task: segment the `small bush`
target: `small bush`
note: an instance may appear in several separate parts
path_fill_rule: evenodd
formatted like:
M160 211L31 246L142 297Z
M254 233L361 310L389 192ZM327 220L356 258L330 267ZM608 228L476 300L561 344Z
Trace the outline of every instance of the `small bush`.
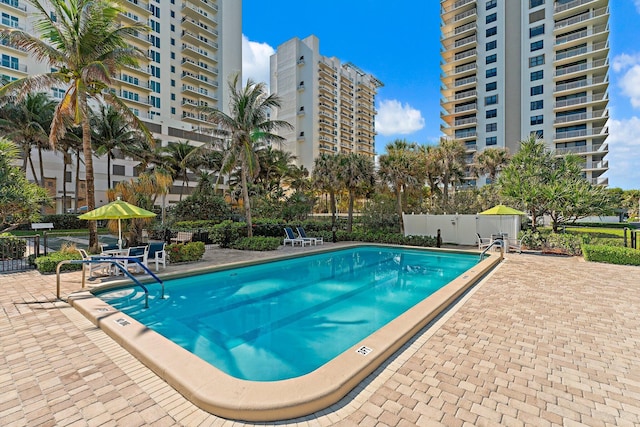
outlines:
M629 265L640 266L640 250L630 248L620 247L584 244L582 247L582 252L586 261L624 265Z
M436 247L436 238L431 236L405 236L399 233L365 232L360 232L356 231L351 233L344 231L337 231L336 234L337 241L356 241L372 243L394 244L403 245L425 247ZM320 237L324 237L326 242L332 240L332 232L326 232L324 233L316 233Z
M197 261L201 259L205 251L205 246L203 242L191 242L184 244L180 243L167 245L166 250L170 263L184 262Z
M58 263L64 260L80 260L81 258L80 254L76 251L70 251L67 250L63 251L55 252L49 255L36 258L35 261L36 269L42 274L51 273L55 273ZM66 264L61 267L61 271L77 271L82 269L82 264Z
M241 250L264 251L270 251L275 250L282 244L282 239L275 237L266 237L258 236L256 237L244 237L237 240L231 244L231 248Z
M190 231L196 229L210 228L220 223L223 219L217 220L209 220L179 221L173 224L172 229L180 231Z
M234 222L230 220L226 220L214 226L209 235L212 242L217 244L222 248L229 248L234 242L242 237L247 237L247 231L246 233L247 224L243 222Z
M26 240L16 237L8 233L2 233L0 236L0 260L17 259L21 259L24 257L26 250Z
M522 245L528 249L535 250L540 250L545 245L546 239L544 235L539 231L526 230L526 231L521 232L519 236L522 240Z

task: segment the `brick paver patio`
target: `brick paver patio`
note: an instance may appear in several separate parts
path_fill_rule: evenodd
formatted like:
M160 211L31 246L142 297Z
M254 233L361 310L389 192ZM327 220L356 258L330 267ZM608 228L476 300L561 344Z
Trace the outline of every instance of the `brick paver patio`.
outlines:
M318 414L278 425L447 426L496 425L635 426L640 424L640 268L587 263L575 258L514 254L464 297L458 304L425 330L339 403ZM190 403L67 304L55 299L55 276L42 276L37 271L0 275L0 425L7 426L82 426L243 425L207 414ZM207 252L208 262L219 263L242 259L256 254L215 250ZM64 274L63 295L79 287L79 273Z

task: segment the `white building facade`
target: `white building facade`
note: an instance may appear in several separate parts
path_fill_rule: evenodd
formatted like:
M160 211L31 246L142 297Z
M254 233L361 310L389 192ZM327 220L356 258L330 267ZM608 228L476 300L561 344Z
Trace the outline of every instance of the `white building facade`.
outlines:
M212 139L206 133L207 124L197 107L206 106L227 110L229 99L228 81L231 75L242 72L242 0L124 0L120 3L124 9L121 19L123 23L143 22L152 29L131 38L129 43L147 54L146 60L141 62L138 68L125 68L120 71L114 86L117 94L148 127L156 139L161 139L163 145L184 140L200 145ZM82 166L79 173L81 182L78 194L78 206L73 206L75 197L75 167L70 165L74 160L60 152L46 151L43 161L45 172L45 186L56 201L53 212L60 213L86 205L84 190L84 170ZM26 52L10 47L6 44L0 45L0 77L9 81L29 75L50 72L49 66L36 61ZM137 175L136 162L120 156L112 161L112 183L107 183L107 163L104 157L94 158L96 194L96 207L107 203L106 191L120 181L128 180ZM0 0L1 27L23 28L33 32L33 23L30 18L36 12L30 5L20 0ZM182 182L176 182L168 198L169 202L177 200ZM51 96L58 99L62 96L63 88L52 88ZM67 187L67 200L62 197L64 179ZM63 163L67 157L67 177L63 176ZM32 173L28 170L28 178L33 179ZM33 158L38 161L37 153Z
M607 185L609 181L604 175L608 169L607 152L608 122L609 14L608 0L441 0L442 75L441 80L442 131L448 137L463 141L467 148L467 162L471 162L474 154L490 147L507 148L513 155L519 148L519 142L534 134L544 140L549 150L559 155L574 153L583 158L583 176L594 184ZM482 185L487 182L483 176L479 182L469 173L466 178L467 185Z
M379 80L350 63L342 63L336 57L327 57L320 54L318 38L312 35L304 39L293 38L279 46L270 60L270 90L281 98L281 108L274 112L273 119L288 121L294 129L280 129L279 134L287 140L277 147L294 154L298 166L305 166L311 173L315 158L324 153L357 153L373 158L375 154L375 98L378 88L383 85Z

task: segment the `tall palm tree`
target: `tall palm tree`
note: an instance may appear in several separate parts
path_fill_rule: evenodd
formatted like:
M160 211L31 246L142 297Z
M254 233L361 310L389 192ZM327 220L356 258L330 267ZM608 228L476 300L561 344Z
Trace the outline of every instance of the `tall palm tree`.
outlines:
M196 152L196 147L190 144L186 141L181 141L177 142L171 142L166 146L160 149L161 155L164 165L171 173L173 179L182 179L179 200L182 200L185 186L189 184L189 171L195 171L198 166L195 162L199 159L194 155Z
M436 155L436 160L440 168L443 200L443 207L446 209L449 199L449 187L459 181L464 176L465 162L465 145L460 141L453 139L441 138Z
M341 184L338 175L339 160L337 156L332 154L323 153L314 160L314 166L312 172L312 180L314 187L324 192L329 194L330 204L330 209L332 221L332 229L334 229L336 222L336 193L341 189Z
M248 185L252 182L259 171L259 164L256 151L262 145L269 142L275 142L285 140L274 132L281 128L291 128L289 122L269 119L271 110L280 107L280 99L274 94L268 94L265 83L256 83L249 79L243 88L240 78L240 74L235 74L229 82L230 94L229 115L218 109L203 108L205 112L209 114L209 120L216 125L217 135L230 140L229 150L226 154L223 164L223 172L228 172L239 167L240 171L244 210L247 224L247 236L252 237L252 225L251 210Z
M363 195L373 187L375 183L375 176L373 159L354 153L343 155L338 155L339 168L338 169L338 179L347 190L349 195L347 232L352 232L354 204L356 197Z
M500 170L509 162L509 154L507 149L503 148L494 148L492 147L485 150L474 155L474 165L473 170L476 176L484 175L486 174L491 182L494 183Z
M110 90L112 79L122 66L138 66L138 60L146 56L138 49L127 46L127 38L137 32L146 32L148 28L144 24L122 25L117 17L122 11L118 4L107 0L52 0L45 5L38 0L27 0L36 10L34 35L19 29L0 29L0 41L6 40L12 46L26 50L37 60L44 62L51 68L52 72L27 77L11 82L0 88L0 97L9 94L25 95L34 90L48 89L53 86L66 86L66 91L56 108L49 136L50 143L54 146L64 135L69 122L82 128L86 178L87 205L89 210L95 208L94 176L89 115L89 100L95 99L114 106L150 138L149 132L128 107ZM89 243L92 248L98 248L96 221L89 221Z
M92 113L90 118L93 144L97 156L106 156L107 162L107 188L111 187L111 170L112 172L111 162L115 157L116 151L120 151L125 157L135 157L140 150L136 150L135 146L139 145L143 139L138 131L132 128L130 124L118 110L111 106L102 104L97 111Z

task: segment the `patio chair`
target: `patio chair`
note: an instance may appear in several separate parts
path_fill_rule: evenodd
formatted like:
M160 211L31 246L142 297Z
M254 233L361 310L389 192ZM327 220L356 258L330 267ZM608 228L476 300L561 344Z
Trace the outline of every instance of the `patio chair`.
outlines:
M171 242L174 243L186 243L191 242L194 233L192 232L182 232L178 231L176 237L171 238Z
M285 247L287 243L291 243L292 246L295 246L295 244L300 244L300 246L304 247L306 242L304 239L295 236L294 232L293 231L290 227L284 227L285 235L286 236L284 240L283 244Z
M308 237L303 227L296 227L297 231L300 239L301 238L306 241L304 242L312 243L316 246L319 242L322 246L323 242L323 238L321 237Z
M492 239L490 238L482 238L479 233L476 233L477 238L478 242L478 249L481 250L488 248L491 244L492 243Z
M105 262L97 263L99 262L93 262L89 263L84 263L83 266L84 269L89 272L89 279L94 279L93 272L98 271L104 275L110 275L111 263ZM90 261L94 258L88 254L85 249L81 249L77 248L77 250L81 256L83 261Z
M128 257L131 258L136 258L146 266L146 263L148 246L138 246L129 248ZM124 260L123 262L124 268L128 270L130 266L133 266L135 274L142 271L140 265L133 260Z
M522 238L520 239L510 238L512 239L507 239L507 248L508 252L517 251L518 253L522 253Z
M159 269L159 264L162 264L163 267L166 268L166 243L162 242L151 242L148 246L147 254L146 258L144 262L147 267L149 261L155 261L155 270L158 271Z

